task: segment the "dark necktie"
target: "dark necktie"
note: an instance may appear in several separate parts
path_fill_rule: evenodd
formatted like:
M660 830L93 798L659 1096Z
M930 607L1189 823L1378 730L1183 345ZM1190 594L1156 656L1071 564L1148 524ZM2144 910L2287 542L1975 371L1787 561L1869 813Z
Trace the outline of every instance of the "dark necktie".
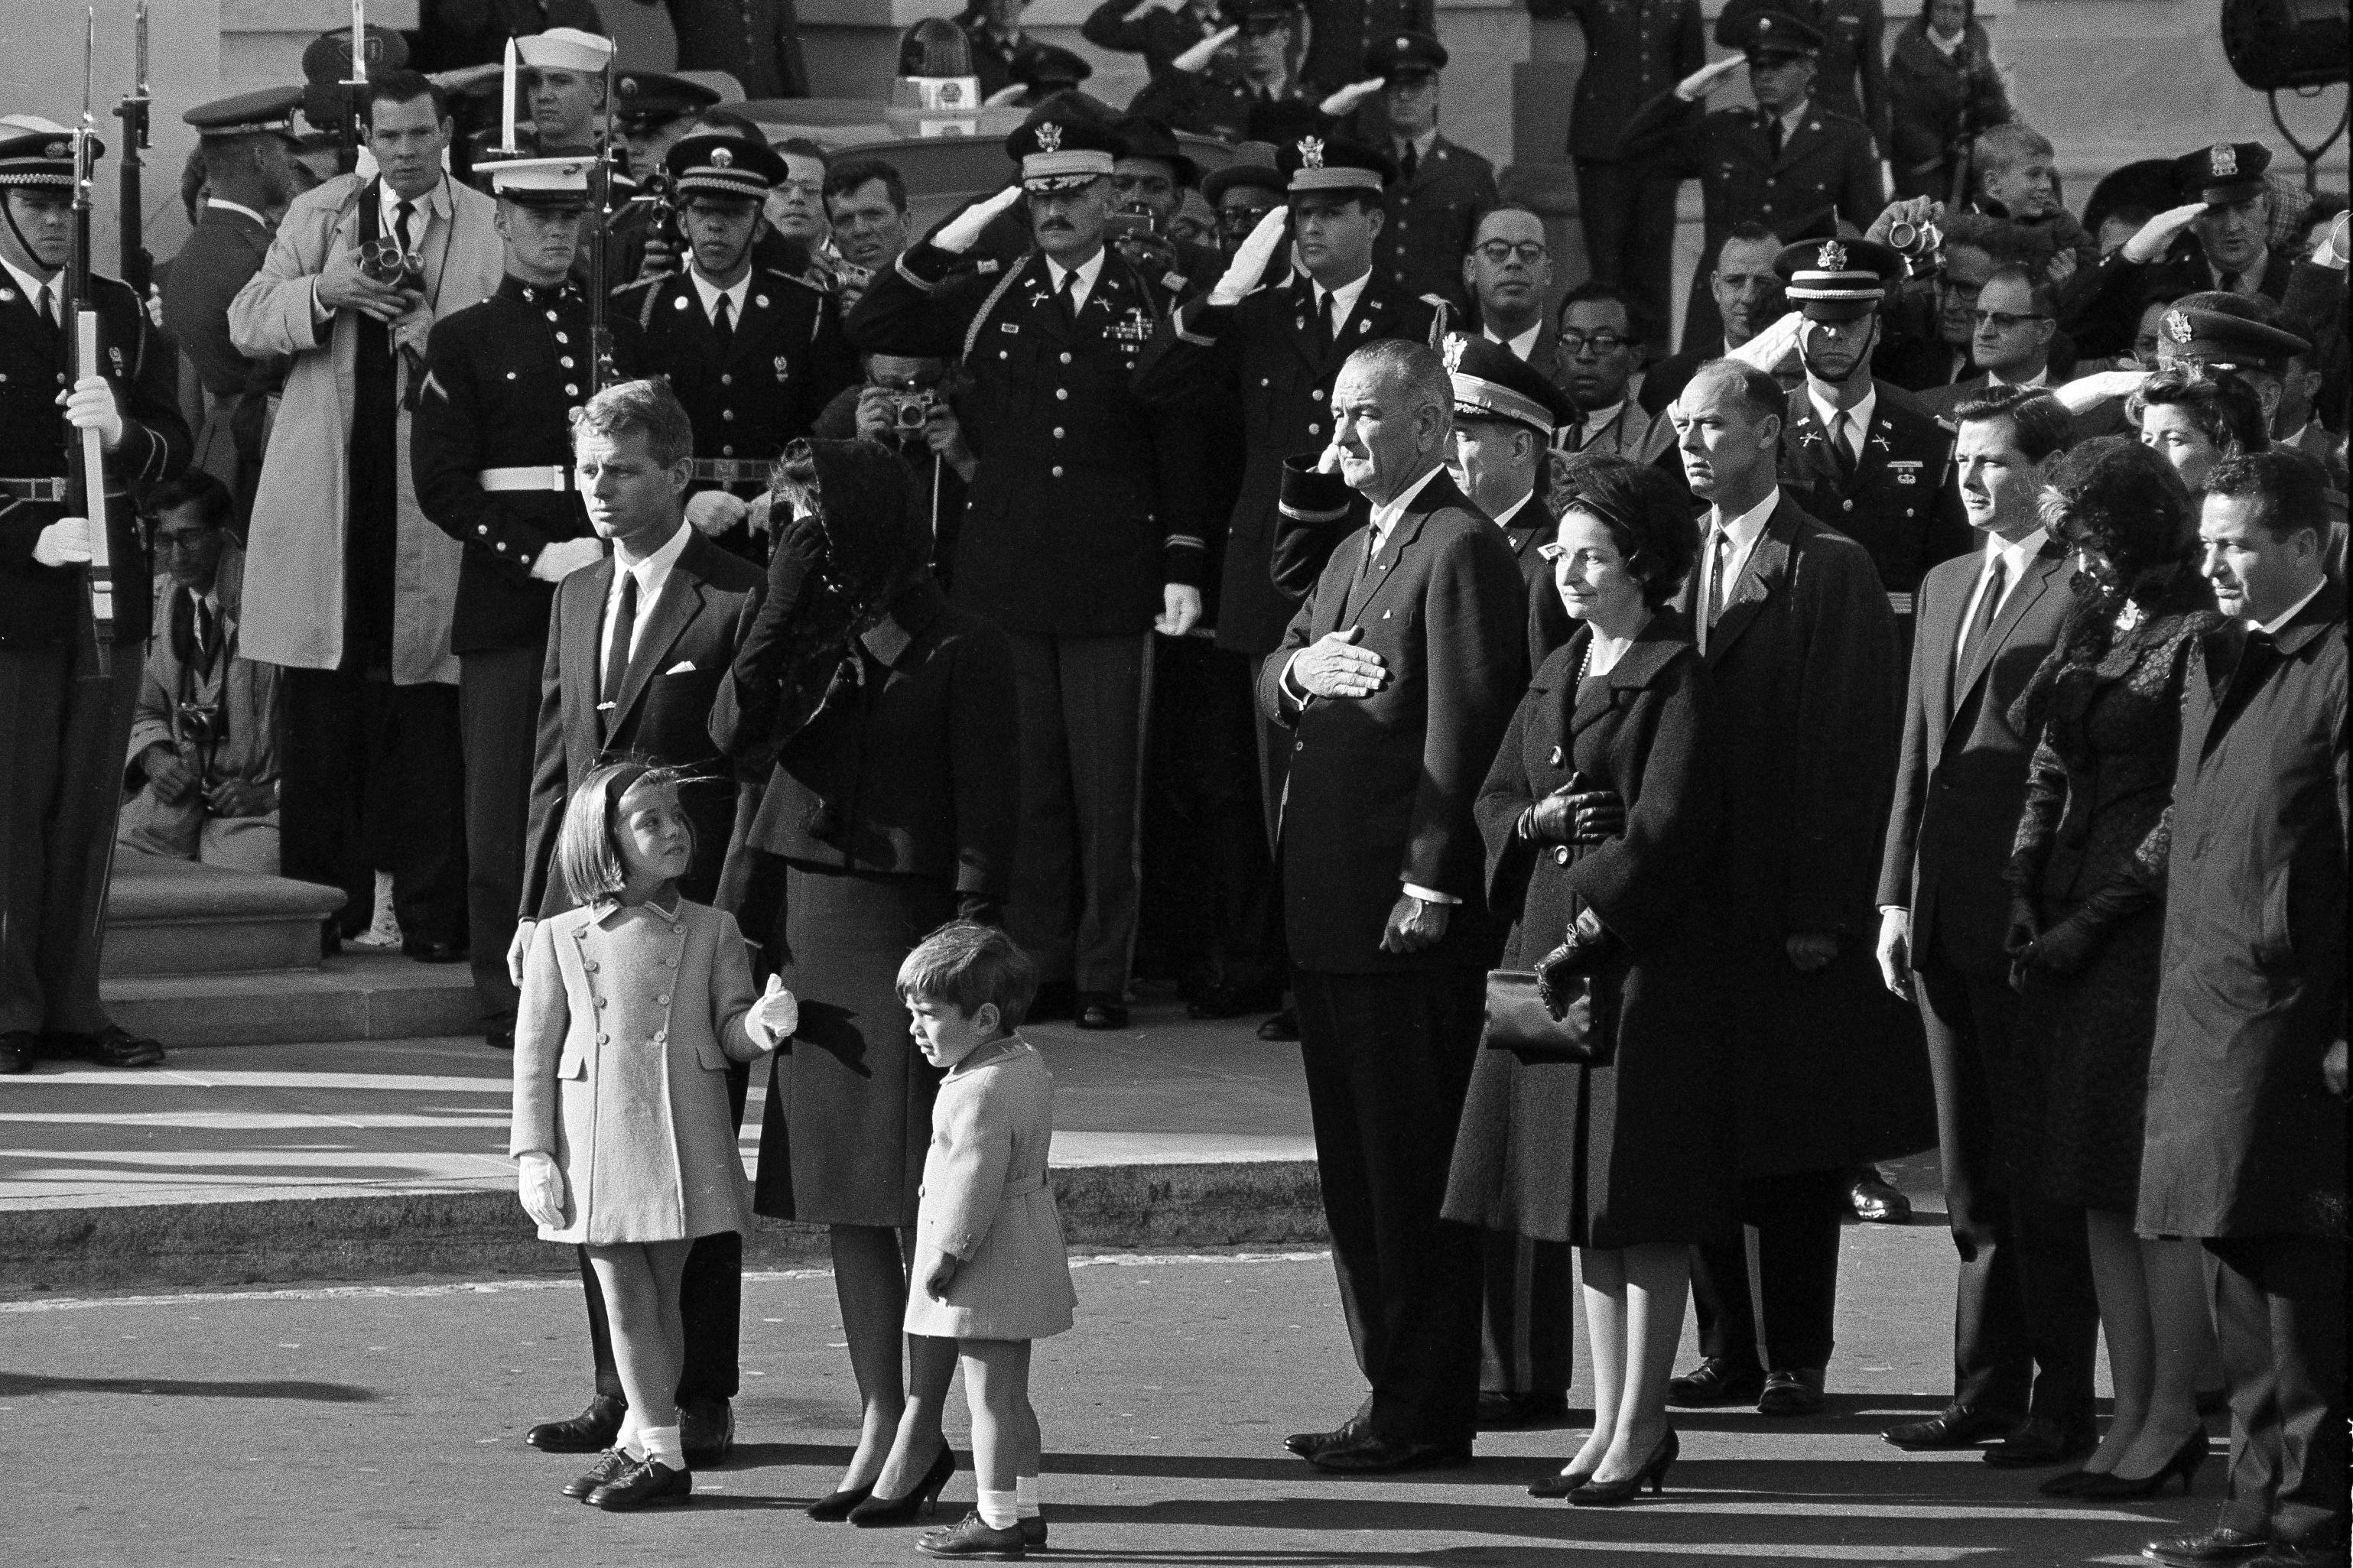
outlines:
M1731 542L1727 533L1720 527L1713 531L1710 542L1709 559L1704 585L1699 628L1699 646L1704 654L1708 641L1707 631L1714 626L1721 613L1725 586L1723 577Z
M1419 163L1418 150L1414 142L1409 142L1403 145L1399 159L1400 179L1408 183L1414 177Z
M1565 452L1573 454L1582 449L1588 437L1588 423L1587 416L1581 411L1572 419L1565 422L1556 428L1555 444Z
M717 351L723 361L732 351L733 327L730 297L721 292L714 302L712 332Z
M401 253L406 256L414 250L415 245L412 224L415 213L415 205L413 201L405 200L398 203L396 211L396 232Z
M57 284L53 279L43 284L39 296L39 310L44 321L53 327L58 325Z
M1983 590L1979 601L1957 650L1959 667L1966 668L1971 651L1981 647L1996 619L2006 587L2006 560L1997 553L1993 558L1985 574Z
M2277 657L2276 646L2269 634L2258 628L2250 630L2245 636L2218 715L2219 721L2225 721L2236 715L2246 704L2267 676Z
M1842 410L1834 416L1831 434L1832 452L1842 483L1852 482L1856 470L1857 461L1850 438L1853 426L1852 416Z
M1064 273L1057 297L1064 323L1068 326L1075 326L1079 304L1075 293L1075 287L1079 275L1074 269Z
M603 731L608 737L617 721L619 699L628 670L638 602L638 581L635 574L622 570L618 604L613 616L598 709Z
M1768 151L1768 160L1778 163L1781 155L1784 143L1784 126L1777 116L1767 114L1765 121L1765 131Z
M1320 290L1321 296L1318 315L1318 331L1316 345L1319 356L1329 355L1336 341L1337 330L1335 296L1328 290Z

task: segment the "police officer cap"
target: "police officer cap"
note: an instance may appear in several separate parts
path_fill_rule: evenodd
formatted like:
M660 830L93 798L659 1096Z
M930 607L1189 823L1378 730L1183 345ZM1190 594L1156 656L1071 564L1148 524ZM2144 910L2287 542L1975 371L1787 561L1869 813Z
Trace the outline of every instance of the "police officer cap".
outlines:
M2269 150L2259 142L2220 142L2176 159L2175 168L2183 194L2211 205L2238 202L2259 194L2267 187L2263 176L2272 158Z
M2266 323L2217 310L2190 306L2177 306L2165 312L2160 329L2174 346L2174 359L2194 361L2206 369L2264 372L2278 377L2285 374L2289 361L2308 353L2312 345L2302 337Z
M1384 154L1360 143L1338 138L1307 135L1293 139L1277 147L1279 166L1286 177L1286 191L1293 195L1320 191L1381 190L1394 177L1395 168Z
M501 199L532 206L581 210L588 204L588 181L597 160L590 156L575 155L507 160L489 165L488 172L493 194Z
M1819 30L1788 12L1770 8L1744 9L1730 6L1719 19L1715 36L1719 45L1738 49L1752 61L1814 57L1826 41Z
M1873 313L1885 295L1905 278L1905 265L1900 254L1885 246L1865 240L1833 238L1820 241L1805 241L1787 247L1775 258L1775 270L1783 281L1788 302L1809 319L1826 321L1852 320Z
M1425 32L1410 30L1383 37L1368 46L1365 60L1365 75L1390 79L1434 75L1448 64L1449 55L1436 37Z
M615 79L615 111L624 124L659 123L693 113L718 102L720 95L715 89L688 79L668 73L644 70L621 71Z
M701 132L684 137L670 148L662 160L673 190L681 200L698 194L728 199L759 201L788 176L789 170L782 156L762 141L751 140L733 132Z
M1108 126L1082 118L1043 118L1022 125L1006 139L1005 153L1019 164L1024 189L1041 194L1077 189L1111 174L1113 161L1126 151L1125 141Z
M1454 413L1458 419L1500 419L1525 425L1548 439L1557 424L1574 417L1575 410L1559 388L1504 345L1483 338L1459 333L1448 335L1442 352L1452 385Z
M1113 129L1126 145L1122 157L1133 159L1150 159L1168 163L1179 186L1192 186L1199 181L1199 167L1185 154L1176 135L1162 121L1145 115L1131 115L1117 121Z
M565 70L584 74L601 74L614 57L615 46L612 39L572 26L554 26L537 34L518 37L515 42L522 63L529 68Z
M262 89L216 100L186 110L182 119L203 137L230 137L260 133L290 132L295 112L304 100L305 89L298 86Z
M52 121L31 116L0 117L0 187L48 187L69 190L74 183L73 132ZM104 154L104 144L93 138L92 158Z
M1220 0L1219 9L1220 19L1226 24L1240 27L1246 33L1260 32L1293 22L1299 8L1294 0Z
M1007 68L1012 79L1040 96L1077 86L1092 77L1092 64L1070 49L1049 44L1034 43L1018 51Z
M1234 146L1231 163L1205 175L1200 185L1203 195L1213 206L1219 204L1226 192L1238 186L1264 190L1280 200L1286 193L1286 179L1277 166L1278 157L1274 145L1266 142L1244 142Z

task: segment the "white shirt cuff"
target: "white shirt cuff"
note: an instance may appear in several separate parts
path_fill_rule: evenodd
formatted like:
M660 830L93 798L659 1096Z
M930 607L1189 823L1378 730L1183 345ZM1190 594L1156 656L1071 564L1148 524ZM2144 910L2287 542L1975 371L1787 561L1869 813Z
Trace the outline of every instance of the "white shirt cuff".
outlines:
M1462 900L1458 897L1406 882L1402 889L1407 895L1427 903L1448 905L1460 904Z

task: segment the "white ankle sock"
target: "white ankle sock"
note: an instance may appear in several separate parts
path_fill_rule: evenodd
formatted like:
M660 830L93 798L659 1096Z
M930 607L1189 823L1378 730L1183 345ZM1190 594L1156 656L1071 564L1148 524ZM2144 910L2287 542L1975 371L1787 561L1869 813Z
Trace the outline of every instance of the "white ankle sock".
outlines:
M997 1531L1012 1529L1018 1519L1017 1493L982 1490L977 1493L977 1510L986 1524Z
M1039 1477L1022 1476L1016 1479L1017 1514L1021 1520L1041 1517L1041 1502Z
M686 1469L680 1436L680 1427L673 1424L666 1426L649 1426L642 1428L638 1436L644 1450L643 1457L659 1462L671 1470Z
M641 1458L645 1456L641 1432L633 1408L625 1412L612 1445L613 1448L625 1453L635 1458Z

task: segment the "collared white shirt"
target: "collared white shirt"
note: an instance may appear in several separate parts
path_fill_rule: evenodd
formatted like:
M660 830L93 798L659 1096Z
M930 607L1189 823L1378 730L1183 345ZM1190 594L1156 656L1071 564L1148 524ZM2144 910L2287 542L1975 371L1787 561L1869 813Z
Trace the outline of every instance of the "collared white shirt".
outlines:
M2214 266L2210 258L2207 263L2214 291L2232 291L2242 297L2252 297L2261 292L2261 282L2269 264L2269 251L2267 246L2259 250L2247 267L2239 270L2239 285L2235 290L2226 290L2223 279L2224 269Z
M2260 623L2247 622L2250 630L2259 630L2267 636L2275 637L2321 591L2327 584L2327 580L2325 574L2309 591L2285 611L2269 622Z
M1347 323L1370 280L1372 271L1368 270L1349 283L1329 289L1310 279L1314 309L1320 316L1327 295L1333 301L1333 332L1335 344L1340 342Z
M1596 436L1609 429L1623 415L1628 405L1628 400L1622 397L1615 403L1591 411L1580 411L1582 415L1580 449L1590 443Z
M669 540L652 553L635 563L624 563L617 555L602 619L597 669L600 675L609 666L621 591L625 577L634 577L638 584L634 619L630 626L628 650L633 658L638 640L659 600L672 568L688 543L692 529L682 521Z
M2004 604L2014 594L2030 566L2039 558L2048 538L2047 528L2038 528L2023 538L2014 542L2003 540L1999 534L1989 533L1981 554L1980 568L1963 614L1955 648L1956 661L1968 655L1966 642L1978 620L1992 566L1997 558L2001 562L2004 576L2001 597L1993 607L1993 616L1998 617Z
M1070 303L1073 316L1083 307L1099 279L1107 251L1099 248L1092 257L1074 269L1062 267L1050 256L1046 259L1051 288L1058 294L1062 289L1064 279L1075 271L1076 280L1071 285Z
M1709 531L1704 538L1695 570L1699 575L1694 598L1695 631L1702 652L1706 648L1709 629L1705 622L1707 576L1716 532L1721 531L1729 542L1718 580L1718 609L1731 601L1732 594L1781 496L1778 484L1755 506L1727 521L1712 508Z
M207 196L206 208L217 209L248 216L265 227L270 226L270 220L262 213L244 205L216 196Z
M715 326L717 320L717 301L723 297L728 302L731 328L742 324L744 306L749 293L751 273L749 269L731 287L721 289L707 279L698 268L689 267L689 273L706 319Z
M1543 329L1544 321L1540 319L1524 332L1508 339L1501 338L1491 329L1482 328L1482 336L1488 341L1505 346L1515 357L1524 362L1529 361Z
M1786 113L1778 117L1781 127L1781 145L1785 152L1799 131L1810 111L1810 99L1800 100Z
M1875 381L1871 390L1856 404L1842 412L1847 416L1853 445L1847 449L1850 457L1858 459L1868 437L1877 398ZM1808 395L1826 435L1835 437L1835 422L1841 411L1809 381Z
M1927 42L1942 55L1949 59L1965 39L1966 32L1957 32L1948 36L1941 34L1929 26L1924 26L1924 35Z
M5 258L0 258L0 263L23 294L26 301L36 312L41 312L41 295L45 283ZM62 272L53 275L47 282L55 289L51 301L50 319L62 321Z
M1392 152L1401 167L1405 150L1409 145L1414 153L1417 167L1427 162L1438 138L1438 129L1433 126L1430 130L1408 140L1393 140Z
M1989 389L1998 386L2012 386L2023 388L2039 388L2046 386L2049 381L2049 367L2047 362L2045 365L2032 375L2014 381L2005 378L1996 372L1989 371L1987 374Z
M448 222L451 209L446 174L423 195L411 199L412 214L409 236L412 247L421 247L434 217ZM380 214L379 235L387 241L398 236L397 211L403 200L389 184L378 177Z

